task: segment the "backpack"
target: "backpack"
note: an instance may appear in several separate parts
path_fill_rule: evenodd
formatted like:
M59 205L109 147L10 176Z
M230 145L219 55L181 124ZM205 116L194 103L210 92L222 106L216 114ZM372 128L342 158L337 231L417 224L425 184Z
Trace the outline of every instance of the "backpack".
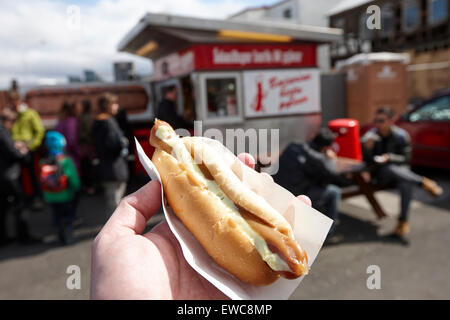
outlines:
M47 192L60 192L66 190L68 187L68 177L64 174L63 169L57 158L51 156L50 158L43 160L40 167L40 180L42 191Z

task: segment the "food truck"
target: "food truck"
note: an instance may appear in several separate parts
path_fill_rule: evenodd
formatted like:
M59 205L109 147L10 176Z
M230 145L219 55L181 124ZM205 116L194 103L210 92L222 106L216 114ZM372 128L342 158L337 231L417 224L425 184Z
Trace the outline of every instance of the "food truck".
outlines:
M228 128L241 128L245 131L250 128L263 129L279 129L280 150L293 140L303 141L315 134L321 122L321 103L320 72L317 66L317 46L337 40L341 37L341 30L328 28L308 26L278 21L243 21L217 20L148 13L138 23L119 43L118 50L149 58L153 61L153 76L151 82L154 114L166 86L176 85L178 94L177 112L180 116L187 110L193 112L196 120L200 120L203 132L209 128L213 128L224 131Z

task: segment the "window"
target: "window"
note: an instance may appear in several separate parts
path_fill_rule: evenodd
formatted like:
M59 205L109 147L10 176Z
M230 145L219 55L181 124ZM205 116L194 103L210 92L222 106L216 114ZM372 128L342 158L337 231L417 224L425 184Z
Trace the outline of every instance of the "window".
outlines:
M415 0L406 0L405 2L404 0L403 13L403 27L405 31L409 32L414 31L419 27L420 23L420 8L419 1Z
M368 40L372 38L373 30L369 29L367 26L367 20L368 16L365 11L360 15L359 26L359 38L362 40Z
M207 118L213 118L229 116L236 116L237 114L236 80L237 79L231 78L225 78L221 79L206 79L207 97Z
M209 123L229 123L242 121L241 93L240 74L232 72L220 72L215 73L200 73L202 114L202 119Z
M448 16L448 0L428 0L428 21L430 25L435 25L440 23L446 20Z
M344 29L345 25L345 19L343 18L337 18L335 19L334 19L332 23L332 27L335 28Z
M450 96L445 96L432 101L415 111L410 114L409 119L411 122L424 121L450 121Z
M395 30L395 15L393 6L391 3L387 3L381 7L381 32L382 36L388 36L392 35Z
M283 16L284 18L288 18L288 19L292 18L292 14L291 9L285 9L283 12Z

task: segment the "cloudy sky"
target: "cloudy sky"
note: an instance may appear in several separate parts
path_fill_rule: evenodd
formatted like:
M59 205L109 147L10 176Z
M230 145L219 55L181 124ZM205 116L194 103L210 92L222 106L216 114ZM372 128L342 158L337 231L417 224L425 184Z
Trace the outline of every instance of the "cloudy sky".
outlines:
M134 61L138 74L151 74L151 61L123 53L118 53L116 47L121 39L138 21L146 12L165 13L214 18L224 18L246 7L272 4L278 0L77 0L0 0L0 88L8 88L12 77L18 79L20 84L52 84L66 82L68 75L81 76L84 69L92 69L105 80L112 80L112 61Z

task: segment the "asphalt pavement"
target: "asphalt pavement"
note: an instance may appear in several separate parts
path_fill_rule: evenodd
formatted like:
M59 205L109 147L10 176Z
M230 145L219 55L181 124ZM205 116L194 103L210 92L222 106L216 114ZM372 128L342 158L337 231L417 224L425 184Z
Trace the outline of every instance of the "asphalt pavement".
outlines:
M367 201L361 195L342 202L338 233L342 238L341 242L324 246L314 263L309 275L304 279L290 299L450 299L450 279L448 272L450 265L450 173L437 170L422 170L422 173L436 179L444 188L444 195L437 199L433 199L420 189L414 190L414 200L411 206L411 231L409 247L388 237L395 226L399 208L399 196L394 192L388 191L378 192L376 196L389 216L380 221L371 210ZM100 194L95 196L82 196L78 210L78 225L75 231L77 241L68 247L59 245L55 232L51 225L51 216L48 209L37 212L28 212L33 234L43 239L42 243L30 245L21 245L14 243L0 249L0 299L89 299L90 265L92 241L106 220L102 198ZM80 288L68 289L67 282L69 277L68 268L73 265L78 266L80 271ZM161 215L156 215L148 226L153 225L161 220ZM130 185L128 192L135 190L143 181Z

